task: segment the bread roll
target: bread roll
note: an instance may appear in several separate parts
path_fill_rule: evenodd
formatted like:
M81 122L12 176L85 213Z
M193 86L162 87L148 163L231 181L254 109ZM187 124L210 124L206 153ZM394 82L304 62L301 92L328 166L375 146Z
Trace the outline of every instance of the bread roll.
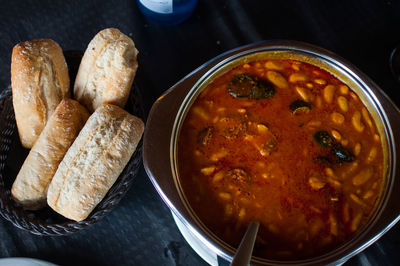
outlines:
M117 29L109 28L101 31L92 39L87 48L82 59L76 78L74 88L74 97L92 112L103 103L110 103L119 106L123 108L127 101L132 84L138 65L136 60L138 52L132 40Z
M11 191L13 198L18 202L26 209L34 210L46 206L46 199L47 189L60 162L84 125L89 116L88 111L76 101L66 98L60 102L33 147L30 151L15 180Z
M12 52L11 75L13 102L15 117L21 142L25 148L31 148L37 139L51 115L62 99L70 95L69 89L70 83L67 66L63 54L62 50L58 44L52 40L48 39L43 39L23 42L15 45Z
M70 148L61 162L49 187L47 198L48 205L63 216L76 221L84 220L104 197L116 180L128 162L141 138L144 128L143 122L138 118L131 115L119 107L111 104L106 104L99 107L90 117L75 141Z

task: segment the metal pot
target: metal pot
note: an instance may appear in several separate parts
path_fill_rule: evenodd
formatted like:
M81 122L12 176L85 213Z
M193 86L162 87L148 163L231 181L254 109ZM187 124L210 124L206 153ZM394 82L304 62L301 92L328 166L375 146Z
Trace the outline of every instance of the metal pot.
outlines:
M395 166L399 163L400 143L396 140L400 135L400 111L381 89L363 73L348 62L329 51L312 45L293 41L266 41L238 48L225 53L206 63L185 77L163 94L154 104L150 112L144 137L144 149L143 153L145 169L158 193L172 211L195 236L214 252L225 259L231 261L236 250L214 235L199 219L191 208L181 187L177 163L177 141L180 129L186 114L193 102L200 93L214 78L236 66L248 61L271 58L284 58L297 60L317 66L332 74L349 86L360 98L368 109L376 123L384 147L385 182L382 194L368 223L359 233L343 244L330 252L310 259L295 261L281 261L269 260L253 256L251 263L255 265L286 264L306 265L321 264L340 264L362 251L378 239L400 219L400 203L398 199L400 194L400 175Z

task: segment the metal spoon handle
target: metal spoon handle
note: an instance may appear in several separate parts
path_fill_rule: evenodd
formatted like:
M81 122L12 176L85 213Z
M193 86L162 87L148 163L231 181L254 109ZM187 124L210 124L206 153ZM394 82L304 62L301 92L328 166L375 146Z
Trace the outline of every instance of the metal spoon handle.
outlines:
M254 245L259 227L259 222L257 221L252 221L248 227L246 232L240 244L232 261L231 266L248 266L252 255Z

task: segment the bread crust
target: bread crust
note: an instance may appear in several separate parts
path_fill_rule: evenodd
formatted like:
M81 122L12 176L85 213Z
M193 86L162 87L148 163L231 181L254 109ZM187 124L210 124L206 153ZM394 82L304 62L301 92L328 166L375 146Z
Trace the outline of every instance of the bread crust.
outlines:
M113 104L123 108L126 104L135 74L138 67L137 58L138 51L135 47L133 40L122 33L117 29L109 28L101 31L92 39L87 48L82 59L76 78L74 86L74 97L91 112L92 112L102 104L107 103Z
M81 130L89 116L88 111L76 101L67 98L62 100L53 113L39 137L30 151L15 180L11 190L13 198L26 209L35 210L45 206L46 200L47 190L52 178L65 154Z
M22 146L26 148L31 148L37 139L44 127L48 119L62 99L70 96L70 83L68 70L61 47L54 41L50 39L42 39L23 42L15 45L12 52L11 75L13 102L15 117Z
M136 148L141 138L144 128L143 122L138 118L134 116L117 106L109 104L104 104L99 107L90 117L87 122L59 165L48 190L47 199L48 205L57 212L66 217L76 221L80 221L84 220L104 197L116 180L128 162Z

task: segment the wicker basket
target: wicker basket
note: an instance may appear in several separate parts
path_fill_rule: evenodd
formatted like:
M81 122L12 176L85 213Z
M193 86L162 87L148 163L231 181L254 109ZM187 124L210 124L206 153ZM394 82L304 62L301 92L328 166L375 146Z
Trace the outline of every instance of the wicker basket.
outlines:
M13 182L29 151L21 146L18 135L13 109L11 88L10 87L0 92L0 215L17 227L28 231L37 235L44 235L57 236L71 234L97 222L111 211L120 201L130 187L134 178L137 174L142 162L142 141L140 141L135 152L119 177L115 183L103 199L91 213L86 220L80 222L76 222L63 217L52 210L48 207L38 211L29 211L25 210L12 199L10 191ZM128 112L144 119L144 113L140 98L137 89L133 86L126 108ZM76 65L81 60L76 60L77 53L75 53L70 69L76 70ZM67 63L68 61L68 55L66 54ZM73 76L71 80L73 83Z

